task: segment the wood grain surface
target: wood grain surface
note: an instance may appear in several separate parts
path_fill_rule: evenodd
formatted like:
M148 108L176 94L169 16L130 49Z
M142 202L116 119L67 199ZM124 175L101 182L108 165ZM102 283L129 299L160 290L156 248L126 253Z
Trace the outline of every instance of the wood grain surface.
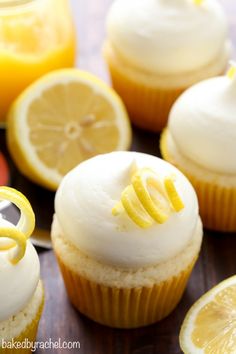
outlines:
M80 341L80 350L71 350L70 353L95 354L181 354L178 342L178 336L181 324L188 309L204 292L223 279L236 273L235 251L236 247L236 234L218 234L205 231L203 246L199 260L194 270L182 301L173 313L167 318L159 323L145 328L134 330L121 330L111 329L94 323L75 311L68 301L65 289L52 251L38 249L41 263L41 272L46 291L46 304L39 328L38 341L53 340ZM71 0L78 36L78 66L95 74L107 81L108 77L101 53L101 49L105 34L105 17L111 0ZM49 230L53 214L53 208L54 194L34 185L23 177L16 169L11 161L5 146L5 131L0 130L0 148L7 157L11 171L11 185L20 190L29 198L37 215L37 225ZM134 129L133 150L159 155L159 136ZM236 0L221 0L229 18L231 37L236 47ZM8 214L13 219L17 218L17 214L13 209L9 209ZM68 350L55 350L48 353L68 353ZM44 350L37 350L38 354L43 354Z

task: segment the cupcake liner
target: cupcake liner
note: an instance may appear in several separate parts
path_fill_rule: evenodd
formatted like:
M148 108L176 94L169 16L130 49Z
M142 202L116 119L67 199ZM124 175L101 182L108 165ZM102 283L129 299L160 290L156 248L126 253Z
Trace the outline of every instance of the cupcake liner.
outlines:
M166 131L164 131L162 135L161 142L161 150L163 158L174 165L183 172L192 184L197 194L198 198L200 214L204 227L211 230L225 232L232 232L236 231L236 186L226 186L220 185L215 181L205 181L192 174L179 164L175 161L173 156L168 153L166 143Z
M35 342L36 339L39 322L42 314L44 302L44 298L41 304L37 312L37 313L31 323L25 329L20 335L15 338L11 339L5 342L14 343L23 342L26 340L31 343ZM25 354L32 353L31 348L11 348L13 349L8 348L4 348L0 347L0 354Z
M170 75L154 74L143 71L137 68L123 58L107 40L104 44L103 49L103 54L108 66L113 87L124 101L132 122L137 126L141 128L156 132L160 132L166 125L171 108L178 97L188 88L192 85L205 79L219 75L223 75L227 69L228 55L220 57L216 57L214 61L199 69L179 75L178 79Z
M156 132L158 132L162 130L166 124L170 110L173 104L180 95L186 88L167 89L163 89L156 87L150 87L141 83L136 82L128 77L118 68L107 58L111 78L113 87L123 100L124 103L127 109L131 120L133 124L141 128Z
M226 232L232 232L236 231L236 188L232 187L224 187L217 184L213 182L211 183L197 179L197 178L188 174L183 171L191 182L196 191L198 197L199 203L200 213L203 223L204 227L212 230Z
M158 321L169 315L169 314L176 306L180 300L185 289L188 280L197 257L189 265L185 270L167 280L154 285L150 287L145 286L134 288L119 288L106 286L85 278L79 274L73 271L63 262L61 258L57 255L57 259L63 276L68 295L73 305L82 313L91 319L102 324L112 327L121 328L134 328L149 325Z

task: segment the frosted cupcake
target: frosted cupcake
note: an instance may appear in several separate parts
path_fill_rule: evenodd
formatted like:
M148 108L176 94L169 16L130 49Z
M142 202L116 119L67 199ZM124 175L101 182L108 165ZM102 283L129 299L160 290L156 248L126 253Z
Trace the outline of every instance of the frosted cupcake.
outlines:
M176 306L180 300L200 249L202 238L202 227L198 212L198 203L194 190L188 181L176 168L162 160L150 155L132 152L115 152L110 154L100 155L84 162L65 176L56 194L54 219L52 227L52 242L71 302L77 309L90 318L98 322L112 327L127 328L145 326L160 320L168 315Z
M39 321L41 316L43 306L44 298L43 288L40 279L40 269L38 256L34 248L28 239L34 228L34 215L30 205L26 198L18 192L10 188L4 187L0 187L0 200L8 200L14 203L21 210L21 218L16 226L7 221L0 216L0 313L0 354L15 353L31 353L31 348L26 346L27 341L32 346L35 340ZM19 349L15 348L15 344Z
M183 94L174 105L169 118L168 126L161 139L161 150L164 158L178 167L189 178L196 190L198 196L200 208L200 213L205 227L213 230L224 231L236 231L236 161L235 157L236 145L236 120L235 116L236 108L236 80L235 73L236 69L232 68L227 76L213 78L202 82L192 87Z
M104 53L109 69L113 86L122 98L126 105L133 123L139 127L153 131L159 131L165 126L171 106L180 94L187 88L199 81L221 74L225 71L229 56L230 46L227 36L227 22L221 7L217 1L203 0L116 0L112 5L107 18L107 40L104 47Z

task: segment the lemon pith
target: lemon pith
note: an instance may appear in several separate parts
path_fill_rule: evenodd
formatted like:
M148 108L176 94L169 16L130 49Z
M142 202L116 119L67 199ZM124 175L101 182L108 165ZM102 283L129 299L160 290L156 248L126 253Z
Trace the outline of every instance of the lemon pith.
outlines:
M8 227L4 226L0 226L0 236L1 240L0 247L0 251L9 251L9 257L10 261L14 264L18 263L23 257L25 253L26 246L27 240L33 232L35 224L35 217L33 211L29 202L23 194L16 190L12 188L3 186L4 187L0 187L0 200L7 200L16 205L20 212L20 218L16 226Z
M183 323L180 334L180 345L185 354L195 353L212 354L230 354L235 353L236 343L236 276L234 276L222 282L209 291L196 302L189 311Z
M148 168L136 169L135 167L135 171L131 176L131 184L124 189L121 195L121 200L112 208L112 215L117 216L125 211L131 220L137 225L142 228L148 228L152 226L154 222L162 224L168 220L172 207L173 211L178 212L183 209L184 205L174 185L174 181L171 177L167 177L163 182L154 171ZM132 172L134 169L132 164L132 166Z
M131 139L131 129L127 114L123 104L115 92L104 83L92 75L77 69L67 69L54 72L45 76L32 85L16 100L9 113L7 138L8 146L14 161L22 173L36 183L53 190L57 188L63 176L82 161L98 154L119 150L126 150L130 147Z

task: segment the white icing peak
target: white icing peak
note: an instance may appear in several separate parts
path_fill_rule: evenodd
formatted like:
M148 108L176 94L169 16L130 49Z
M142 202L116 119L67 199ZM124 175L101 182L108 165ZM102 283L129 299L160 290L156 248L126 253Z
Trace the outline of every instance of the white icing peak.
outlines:
M198 204L194 190L182 173L166 162L156 157L150 155L132 152L114 152L109 154L100 155L82 163L65 176L56 194L55 204L56 216L64 236L83 252L101 262L115 266L134 269L152 264L157 264L173 257L185 248L193 236L198 218ZM131 169L134 159L138 168L149 167L162 178L175 174L175 185L185 207L178 213L173 212L164 224L156 224L145 230L140 228L124 213L116 218L112 214L112 208L119 202L122 191L130 183Z
M0 251L0 318L0 322L9 319L11 316L16 314L25 308L32 297L35 291L39 281L39 276L40 268L38 256L30 241L27 241L27 245L25 255L18 263L14 265L10 262L8 253L12 251ZM14 225L3 219L0 213L0 227L14 227ZM0 242L5 242L2 238Z
M227 41L227 21L222 9L217 0L204 0L202 4L198 5L193 0L116 0L112 5L107 18L107 30L109 40L114 49L118 51L125 59L140 69L150 72L166 74L176 74L200 69L204 66L209 64L215 59L221 51L225 50L225 45Z
M236 74L232 79L227 76L218 77L201 82L187 90L176 102L172 109L169 119L169 130L174 141L180 152L194 162L211 171L224 174L236 174L236 161L235 157L236 145Z

